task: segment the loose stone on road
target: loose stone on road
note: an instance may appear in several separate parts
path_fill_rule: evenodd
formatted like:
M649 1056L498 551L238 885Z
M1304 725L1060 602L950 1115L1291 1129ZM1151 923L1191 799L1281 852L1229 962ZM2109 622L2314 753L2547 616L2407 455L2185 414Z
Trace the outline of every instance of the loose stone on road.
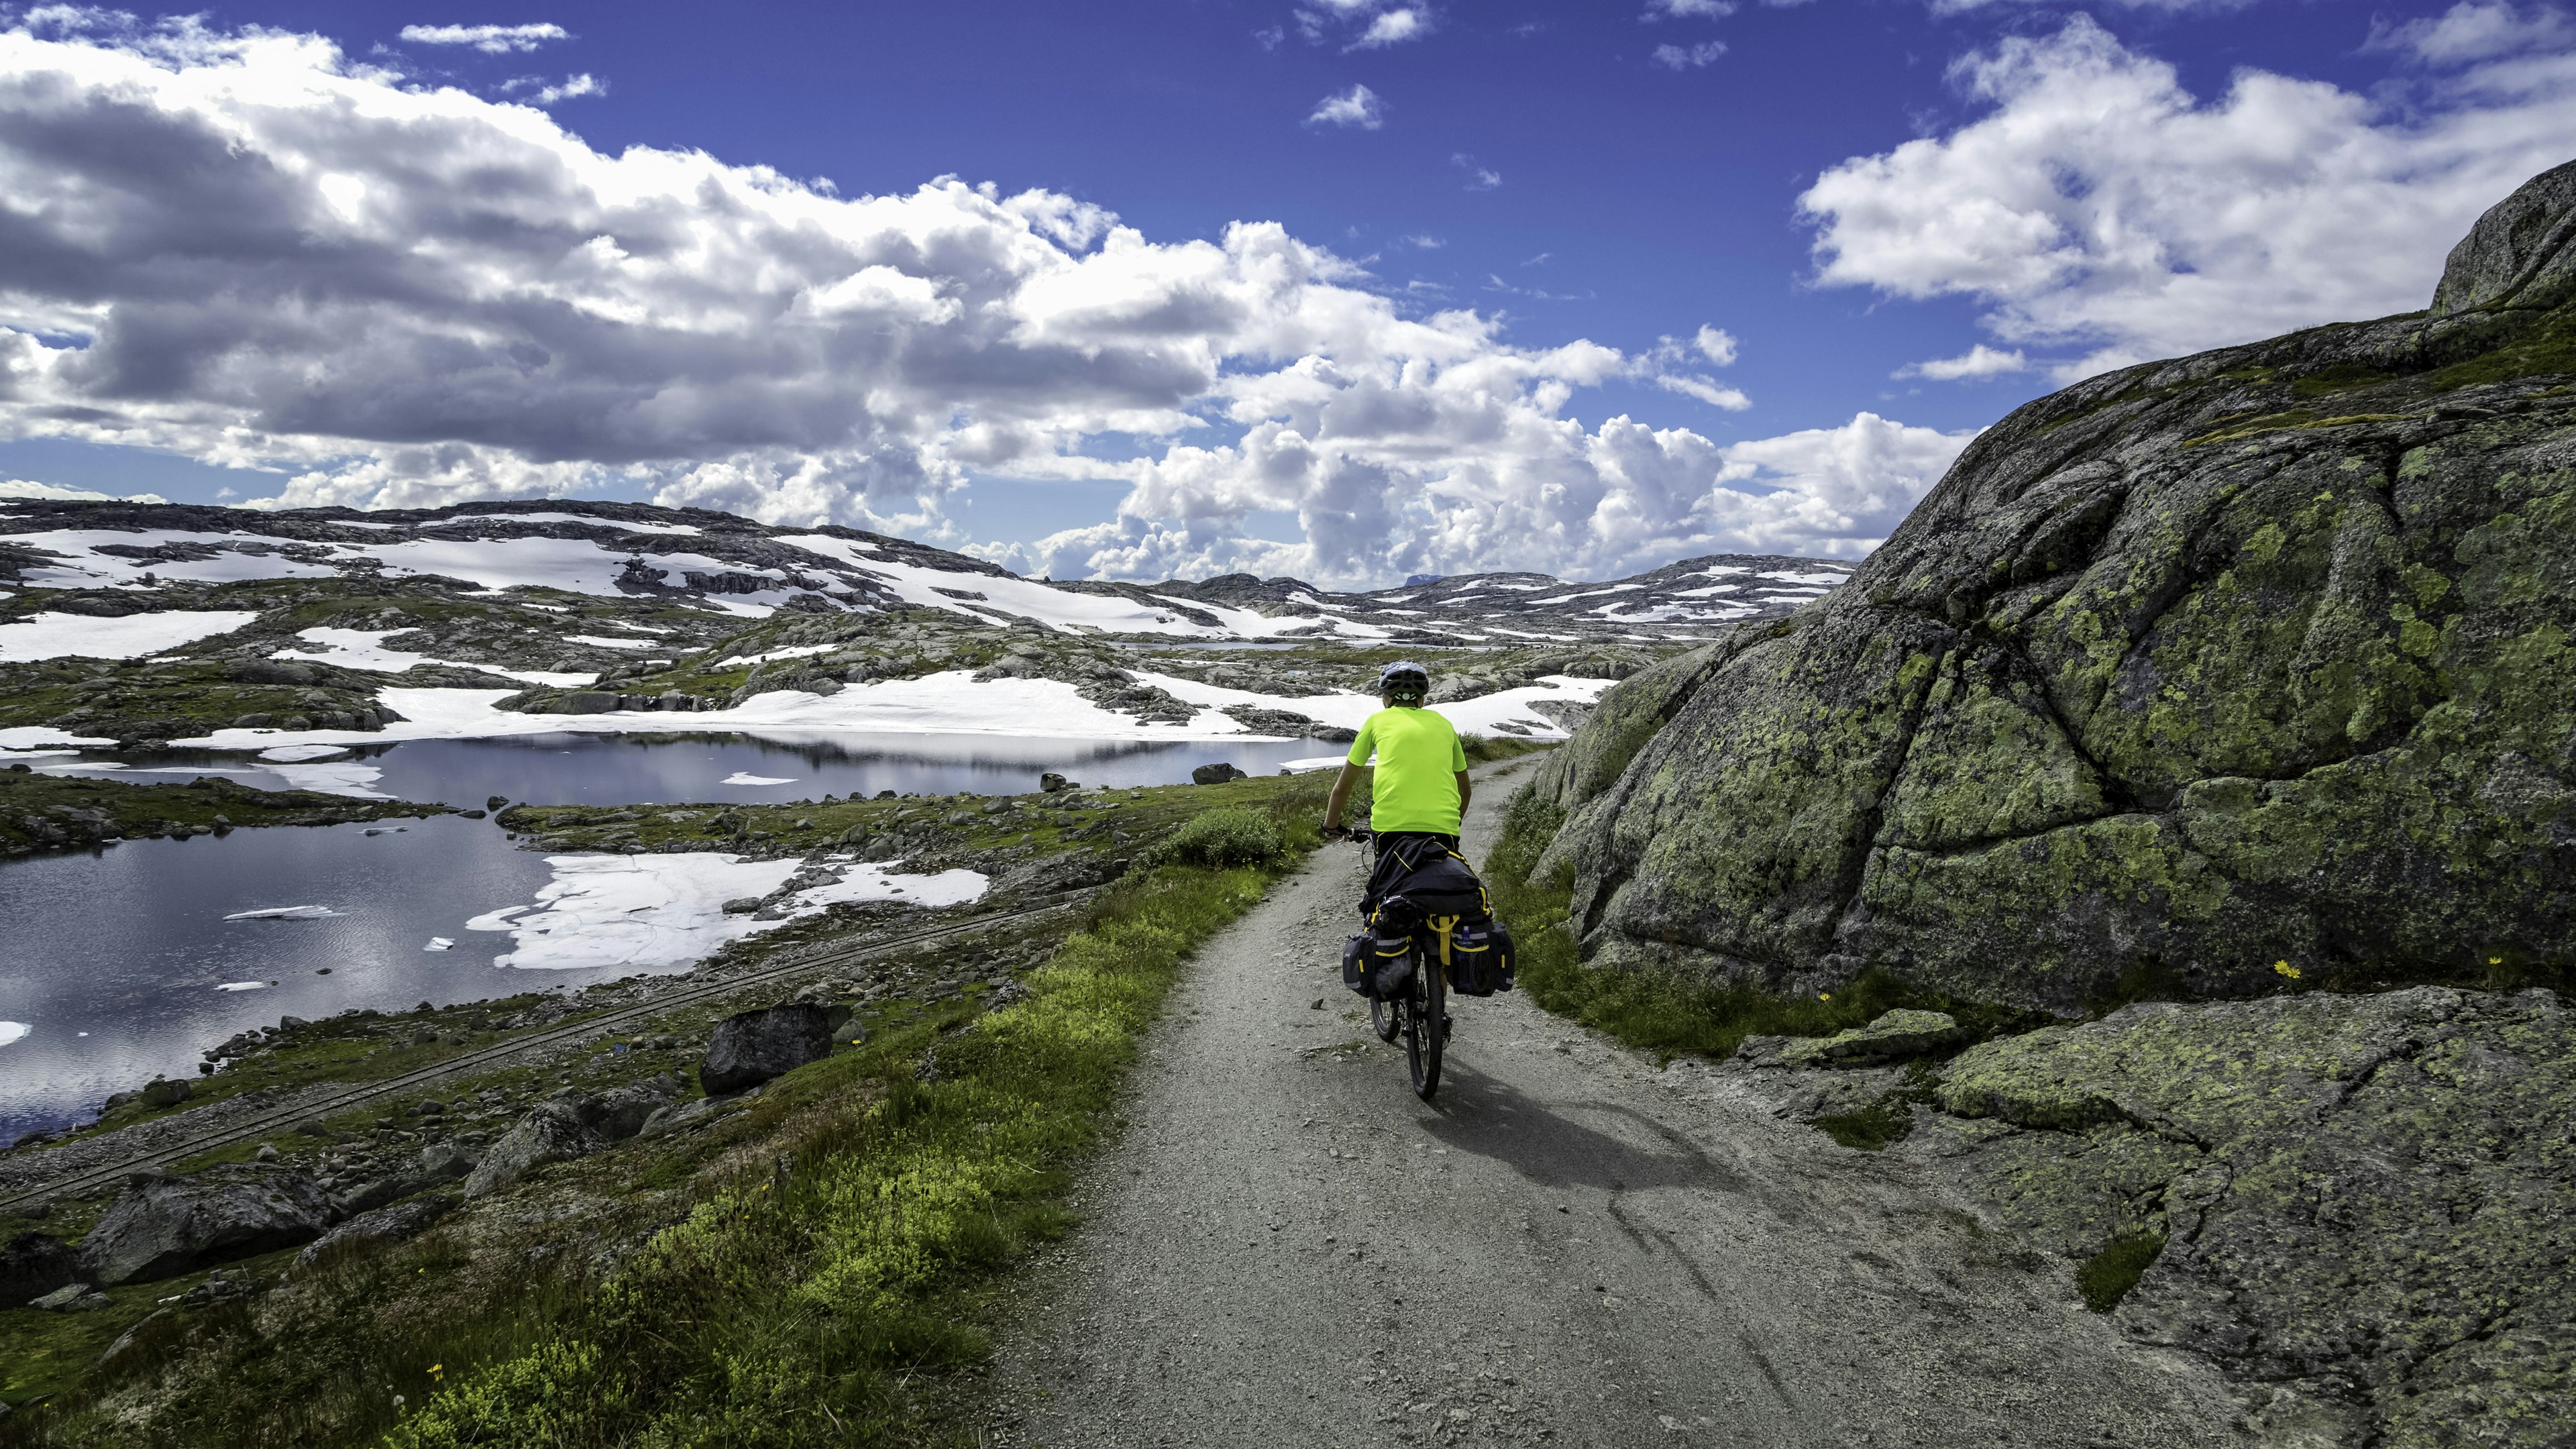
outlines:
M1540 1010L1519 993L1459 1002L1444 1081L1432 1105L1410 1094L1399 1049L1375 1042L1358 999L1338 985L1338 952L1365 874L1359 851L1331 846L1204 952L1144 1047L1121 1136L1076 1195L1084 1226L1031 1273L996 1364L994 1442L1023 1446L1497 1444L2210 1446L2240 1444L2235 1402L2206 1365L2132 1346L2076 1300L2068 1267L1988 1230L1914 1163L1854 1151L1718 1094L1686 1065L1669 1070ZM1467 841L1480 851L1528 762L1483 770Z

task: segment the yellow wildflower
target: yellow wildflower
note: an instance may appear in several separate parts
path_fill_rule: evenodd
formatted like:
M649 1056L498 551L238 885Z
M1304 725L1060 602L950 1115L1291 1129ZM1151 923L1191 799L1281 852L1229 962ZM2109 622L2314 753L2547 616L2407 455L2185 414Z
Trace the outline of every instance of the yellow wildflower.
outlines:
M2300 978L2301 974L2299 969L2288 964L2286 960L2276 961L2273 968L2276 973L2288 979L2295 980Z

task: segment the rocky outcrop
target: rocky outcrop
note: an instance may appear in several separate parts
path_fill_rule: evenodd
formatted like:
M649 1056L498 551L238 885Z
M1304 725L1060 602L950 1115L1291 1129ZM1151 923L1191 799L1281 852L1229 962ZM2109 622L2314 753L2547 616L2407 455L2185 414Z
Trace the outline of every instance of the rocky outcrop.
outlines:
M1995 1226L2065 1262L2075 1290L2134 1339L2207 1357L2243 1387L2256 1443L2307 1446L2562 1445L2576 1407L2576 1011L2547 989L2508 994L2421 987L2371 994L2304 992L2264 1000L2130 1005L2092 1023L2049 1027L1894 1066L1812 1042L1757 1037L1708 1075L1718 1095L1816 1125L1847 1146L1882 1149L1940 1172ZM1930 1013L1897 1012L1840 1039L1941 1036Z
M83 1277L102 1284L150 1281L307 1242L323 1233L332 1216L329 1200L312 1178L302 1173L223 1164L185 1178L146 1176L115 1201L81 1244L80 1257Z
M531 1110L474 1162L463 1188L467 1200L479 1199L509 1188L539 1166L588 1156L636 1135L656 1112L670 1103L680 1087L674 1078L665 1077L592 1095L568 1089Z
M1798 991L1829 989L1872 967L1959 996L2071 1013L2145 985L2204 996L2254 996L2280 985L2275 962L2317 981L2565 971L2576 959L2576 331L2576 166L2542 176L2488 215L2454 253L2431 312L2340 326L2104 375L2024 407L1984 434L1851 582L1794 615L1647 671L1612 693L1540 784L1573 814L1547 863L1573 866L1575 921L1588 959Z
M344 1252L356 1252L368 1246L407 1240L426 1230L458 1205L456 1198L442 1193L360 1214L339 1224L305 1247L295 1260L298 1267L310 1267L323 1259Z
M742 1091L829 1055L837 1029L848 1019L846 1009L815 1003L799 1002L735 1014L717 1025L699 1069L701 1084L708 1095L719 1096Z
M2130 1006L2090 1025L2056 1027L1971 1048L1942 1070L1938 1106L1905 1148L1941 1160L2006 1222L2043 1246L2083 1262L2125 1243L2153 1259L2112 1312L2133 1337L2210 1356L2240 1378L2288 1390L2274 1415L2309 1424L2321 1443L2554 1444L2576 1418L2576 1273L2576 1014L2546 990L2504 996L2427 987L2361 997L2311 994L2254 1002Z

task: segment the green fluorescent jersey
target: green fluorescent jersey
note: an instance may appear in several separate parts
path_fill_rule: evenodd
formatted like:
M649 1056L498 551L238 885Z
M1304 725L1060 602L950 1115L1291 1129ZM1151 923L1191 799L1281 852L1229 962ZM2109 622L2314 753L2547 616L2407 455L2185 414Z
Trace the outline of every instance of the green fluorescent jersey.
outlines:
M1412 831L1454 835L1460 831L1461 811L1455 774L1468 766L1451 722L1429 708L1389 707L1371 716L1361 729L1346 759L1353 765L1365 765L1373 751L1376 755L1370 828L1375 832Z

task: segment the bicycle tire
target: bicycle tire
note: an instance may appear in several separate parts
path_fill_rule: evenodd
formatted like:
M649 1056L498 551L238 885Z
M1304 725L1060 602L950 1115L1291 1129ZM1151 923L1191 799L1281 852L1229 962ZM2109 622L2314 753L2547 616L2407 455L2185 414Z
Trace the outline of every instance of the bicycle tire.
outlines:
M1372 994L1370 1001L1370 1010L1372 1026L1380 1040L1387 1043L1393 1043L1402 1029L1403 1017L1400 1001L1388 999Z
M1408 990L1406 1025L1408 1065L1415 1093L1427 1103L1436 1092L1440 1079L1445 1033L1445 982L1437 960L1429 959L1418 942L1415 947L1415 968Z

